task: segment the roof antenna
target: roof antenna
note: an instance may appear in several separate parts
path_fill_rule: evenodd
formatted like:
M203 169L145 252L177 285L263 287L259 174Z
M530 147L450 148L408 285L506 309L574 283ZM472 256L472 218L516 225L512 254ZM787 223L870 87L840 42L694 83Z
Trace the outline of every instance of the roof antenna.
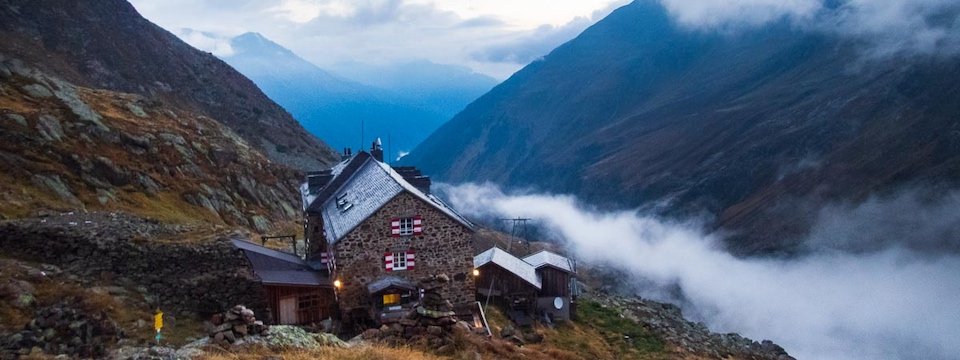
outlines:
M361 119L361 140L360 147L358 147L362 150L363 149L365 145L364 140L364 119Z

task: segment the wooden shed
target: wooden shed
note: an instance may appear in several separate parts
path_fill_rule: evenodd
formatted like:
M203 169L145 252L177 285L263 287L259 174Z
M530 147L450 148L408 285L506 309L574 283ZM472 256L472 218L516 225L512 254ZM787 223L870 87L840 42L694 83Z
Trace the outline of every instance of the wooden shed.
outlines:
M484 298L494 298L501 301L509 306L508 314L513 318L516 317L509 313L514 311L532 314L535 309L535 303L541 288L541 282L535 270L531 265L501 249L494 247L474 257L474 263L477 274L476 278L477 294Z
M576 270L574 262L566 257L547 251L542 251L526 257L522 260L534 267L537 275L541 282L541 288L538 294L536 302L537 313L547 315L553 320L569 320L575 308L576 293L575 295Z
M305 324L318 323L336 315L336 299L331 280L318 271L313 270L304 260L292 254L281 252L241 240L233 240L233 245L244 251L256 276L261 282L271 314L269 322L273 324Z

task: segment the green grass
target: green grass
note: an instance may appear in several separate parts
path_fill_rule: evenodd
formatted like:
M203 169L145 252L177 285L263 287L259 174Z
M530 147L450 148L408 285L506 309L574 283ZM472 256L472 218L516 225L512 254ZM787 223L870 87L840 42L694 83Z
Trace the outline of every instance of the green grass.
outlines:
M638 323L621 315L621 312L615 309L603 306L596 302L588 300L581 300L578 309L579 322L595 328L609 345L619 349L622 355L634 355L639 356L647 354L660 354L665 352L665 344Z

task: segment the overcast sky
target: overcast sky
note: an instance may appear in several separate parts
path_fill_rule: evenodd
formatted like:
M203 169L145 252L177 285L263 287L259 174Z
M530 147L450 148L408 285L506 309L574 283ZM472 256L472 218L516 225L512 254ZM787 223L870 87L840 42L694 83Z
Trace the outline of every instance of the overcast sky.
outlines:
M438 63L462 65L502 80L526 64L572 38L629 0L129 0L142 15L195 46L218 55L228 55L232 49L218 37L227 37L250 31L258 32L322 67L341 62L357 61L375 63L425 59ZM195 32L188 36L182 29L190 29L217 34L211 37Z
M502 80L526 64L567 41L630 0L130 0L145 17L179 36L194 46L218 55L229 55L231 50L223 38L250 31L259 32L322 67L344 62L384 63L424 59L438 63L462 65ZM869 51L881 55L907 52L960 54L960 1L950 0L658 0L681 26L697 31L759 26L785 18L804 28L858 37L872 46ZM183 29L200 30L186 33Z

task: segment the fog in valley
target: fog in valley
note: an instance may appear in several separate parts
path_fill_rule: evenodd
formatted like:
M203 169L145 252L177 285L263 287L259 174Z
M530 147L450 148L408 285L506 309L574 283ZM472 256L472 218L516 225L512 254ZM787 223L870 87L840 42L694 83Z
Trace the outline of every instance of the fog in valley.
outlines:
M510 217L532 217L551 239L561 242L577 258L594 266L609 266L632 276L620 286L635 290L640 296L680 304L687 316L704 322L714 332L736 332L754 339L772 339L798 359L862 359L866 358L933 359L954 358L960 351L960 302L960 259L950 242L960 222L960 197L952 195L926 201L911 191L884 198L874 198L860 204L838 204L822 209L806 243L809 252L791 259L738 258L722 250L721 235L705 232L701 221L678 222L628 211L608 212L593 210L572 196L529 193L510 193L490 184L443 186L443 193L452 205L473 218Z

